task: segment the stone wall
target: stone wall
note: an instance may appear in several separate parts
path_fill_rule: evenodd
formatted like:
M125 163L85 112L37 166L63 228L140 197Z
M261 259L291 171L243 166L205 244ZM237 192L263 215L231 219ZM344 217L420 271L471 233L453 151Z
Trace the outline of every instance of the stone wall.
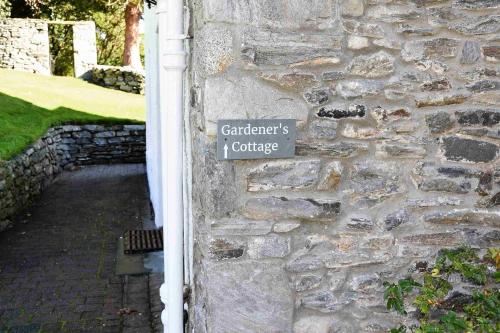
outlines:
M91 82L101 86L118 90L139 94L144 94L145 84L145 74L141 71L134 70L130 67L110 66L99 65L92 68L92 75Z
M48 75L51 75L48 24L62 24L40 20L0 18L0 68L19 70ZM75 76L84 78L86 79L90 77L90 71L97 63L97 56L95 22L91 21L75 21L62 23L72 25L73 35L74 62Z
M95 23L92 21L79 21L72 25L73 33L74 64L75 77L79 77L85 79L90 79L91 75L91 69L97 65L97 57L96 34Z
M116 125L112 126L90 125L79 126L67 125L52 128L42 137L22 153L7 161L0 161L0 231L11 226L11 217L32 202L55 178L60 172L82 165L116 163L143 163L145 159L145 125Z
M193 20L190 33L194 36L190 77L193 156L193 213L195 234L194 281L190 321L195 332L385 332L401 320L384 308L382 280L395 280L411 272L417 261L432 261L439 249L465 243L477 248L500 245L500 175L499 152L500 140L499 1L479 0L276 0L208 0L190 2ZM215 147L216 120L235 118L295 118L299 129L296 158L284 160L217 161Z
M5 68L26 71L41 74L50 75L49 39L48 36L48 26L46 22L40 20L18 19L0 19L0 68Z

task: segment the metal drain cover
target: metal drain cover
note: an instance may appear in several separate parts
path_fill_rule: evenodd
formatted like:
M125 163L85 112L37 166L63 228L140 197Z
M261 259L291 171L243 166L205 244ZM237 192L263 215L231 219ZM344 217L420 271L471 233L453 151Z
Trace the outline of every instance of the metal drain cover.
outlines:
M163 250L163 232L160 228L160 230L133 230L127 231L124 235L124 254L134 254L150 252L159 251Z

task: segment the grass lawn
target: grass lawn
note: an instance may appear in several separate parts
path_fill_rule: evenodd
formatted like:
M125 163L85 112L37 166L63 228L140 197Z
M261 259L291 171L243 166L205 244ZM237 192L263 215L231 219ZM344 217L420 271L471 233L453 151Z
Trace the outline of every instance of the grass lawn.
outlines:
M144 96L103 88L78 79L66 77L51 77L15 71L0 69L0 160L6 160L21 152L46 132L49 127L61 124L79 124L83 123L104 124L143 123L145 119L145 103Z

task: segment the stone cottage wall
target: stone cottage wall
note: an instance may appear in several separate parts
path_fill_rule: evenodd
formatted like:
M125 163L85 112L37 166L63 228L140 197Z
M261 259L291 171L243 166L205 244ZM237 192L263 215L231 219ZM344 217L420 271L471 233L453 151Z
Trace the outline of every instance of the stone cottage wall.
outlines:
M120 163L143 163L145 159L145 125L116 125L112 126L90 125L79 126L67 125L52 128L42 137L26 150L9 161L0 161L0 232L12 225L10 218L33 201L41 192L45 188L50 185L57 175L65 169L69 170L77 166L95 164Z
M486 0L275 0L207 0L190 2L193 20L190 33L194 36L191 69L190 113L193 135L193 211L195 235L194 282L190 320L195 332L385 332L401 319L384 309L382 281L398 279L415 269L415 262L432 260L440 248L466 244L480 248L500 245L500 174L499 151L500 139L499 2ZM234 118L295 118L299 129L296 158L284 160L217 161L215 148L216 120Z
M0 18L0 68L5 68L19 70L48 75L50 75L50 63L49 48L48 27L47 23L40 20L16 19Z
M98 66L94 66L91 71L91 82L101 86L117 90L139 94L144 94L145 88L145 76L144 72L135 70L129 67L109 66L100 65Z

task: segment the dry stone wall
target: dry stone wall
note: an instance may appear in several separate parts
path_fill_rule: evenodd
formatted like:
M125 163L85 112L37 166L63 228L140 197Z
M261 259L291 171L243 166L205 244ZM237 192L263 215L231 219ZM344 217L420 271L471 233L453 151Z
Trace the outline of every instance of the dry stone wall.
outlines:
M145 90L145 76L144 72L135 70L129 67L109 66L100 65L98 66L94 66L91 71L91 81L96 84L105 87L117 90L139 94L144 94Z
M190 320L195 332L385 332L402 320L385 309L382 282L410 275L418 261L432 261L439 249L465 243L480 249L500 244L500 94L499 59L500 3L488 0L277 0L208 0L191 2L193 40L190 90L193 155L193 211L195 235L195 277ZM298 134L296 158L283 160L216 161L215 135L217 120L237 118L297 118Z
M116 125L112 126L90 125L79 126L67 125L52 128L42 137L22 153L7 161L0 161L0 231L12 226L11 217L29 204L49 185L53 182L56 176L64 170L70 170L78 166L94 164L121 163L143 163L145 159L145 125Z
M97 65L96 29L94 21L79 21L72 25L73 35L73 49L77 51L74 52L74 65L75 77L79 77L85 79L90 79L92 68Z
M19 70L40 74L50 75L51 73L48 24L61 24L48 21L29 19L20 19L0 18L0 68ZM87 79L90 77L90 71L97 63L97 56L95 23L92 21L76 21L71 23L64 23L72 25L73 35L74 62L75 76Z
M41 74L50 75L49 39L48 36L48 26L46 22L40 20L18 19L0 18L0 68L5 68L26 71Z

